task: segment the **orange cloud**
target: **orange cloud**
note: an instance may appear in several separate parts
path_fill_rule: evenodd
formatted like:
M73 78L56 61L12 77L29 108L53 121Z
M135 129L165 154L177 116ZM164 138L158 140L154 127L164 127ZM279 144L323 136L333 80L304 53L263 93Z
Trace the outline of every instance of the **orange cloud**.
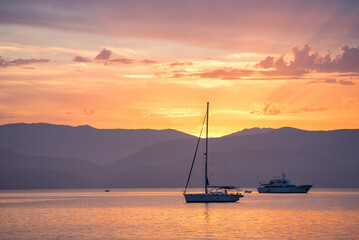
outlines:
M189 65L193 65L193 63L191 62L173 62L175 63L171 63L170 66L171 67L182 66L187 65L191 66Z
M263 115L277 115L281 114L281 110L279 108L277 104L270 101L266 101L259 109L251 111L250 114Z

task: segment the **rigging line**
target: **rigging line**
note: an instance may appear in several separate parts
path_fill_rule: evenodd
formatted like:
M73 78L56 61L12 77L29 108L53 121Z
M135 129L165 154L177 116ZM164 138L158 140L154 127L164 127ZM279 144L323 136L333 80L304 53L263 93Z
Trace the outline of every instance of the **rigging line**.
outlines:
M222 163L222 165L224 172L225 176L225 180L227 183L227 185L233 184L232 180L227 167L226 161L224 159L224 154L222 150L223 146L222 148L222 137L220 137L217 142L219 151L220 159Z
M199 137L197 143L193 159L189 174L186 185L184 190L184 194L186 192L189 182L190 178L193 168L197 153L197 152L199 145L202 133L204 127L205 119L206 121L207 112L206 112L202 125L202 126Z

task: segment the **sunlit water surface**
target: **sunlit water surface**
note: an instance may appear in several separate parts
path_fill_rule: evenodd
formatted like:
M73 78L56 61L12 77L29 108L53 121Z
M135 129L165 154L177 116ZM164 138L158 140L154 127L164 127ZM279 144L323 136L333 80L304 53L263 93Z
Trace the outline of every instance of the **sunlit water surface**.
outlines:
M111 192L106 192L102 189L46 190L18 190L0 191L0 239L359 239L359 189L314 189L307 194L260 194L254 191L242 198L236 203L185 203L181 189L111 189Z

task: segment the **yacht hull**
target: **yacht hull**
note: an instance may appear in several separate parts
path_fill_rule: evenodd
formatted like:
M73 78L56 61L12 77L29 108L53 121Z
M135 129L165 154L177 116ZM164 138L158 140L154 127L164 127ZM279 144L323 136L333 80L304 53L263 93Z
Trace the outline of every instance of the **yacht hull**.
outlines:
M239 200L240 196L239 194L227 194L205 193L201 193L197 194L184 194L186 202L189 203L197 203L216 202L235 202Z
M257 189L259 193L307 193L310 189L313 186L311 185L299 185L301 186L294 187L276 188L272 188L258 187Z

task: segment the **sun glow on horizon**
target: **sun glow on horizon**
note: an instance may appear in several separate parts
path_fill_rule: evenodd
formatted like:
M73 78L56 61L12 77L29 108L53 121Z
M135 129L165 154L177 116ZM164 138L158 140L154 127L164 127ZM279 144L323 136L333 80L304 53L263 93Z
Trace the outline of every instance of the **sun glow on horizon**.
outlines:
M287 126L309 130L327 130L343 128L359 128L359 36L356 27L359 22L358 14L352 14L359 9L359 4L353 2L321 3L312 6L298 17L297 9L308 9L305 2L295 1L290 5L277 2L268 6L263 3L239 2L204 4L189 3L195 15L179 2L141 3L141 7L147 11L137 11L139 4L126 1L100 4L90 3L99 11L94 19L94 13L80 2L64 0L66 3L46 2L43 6L25 1L4 3L0 12L3 18L1 25L4 30L0 37L0 124L19 122L43 122L72 125L90 125L98 128L155 129L175 129L197 136L206 101L211 102L210 136L219 137L245 128L260 127L278 128ZM181 12L181 17L163 15L162 12ZM65 12L76 12L76 24ZM13 19L26 9L25 18ZM128 8L134 9L130 16L125 12ZM239 12L236 16L227 13L232 10ZM286 11L277 13L278 6ZM271 18L275 11L277 18ZM243 25L242 17L247 19ZM343 19L339 23L334 19Z

